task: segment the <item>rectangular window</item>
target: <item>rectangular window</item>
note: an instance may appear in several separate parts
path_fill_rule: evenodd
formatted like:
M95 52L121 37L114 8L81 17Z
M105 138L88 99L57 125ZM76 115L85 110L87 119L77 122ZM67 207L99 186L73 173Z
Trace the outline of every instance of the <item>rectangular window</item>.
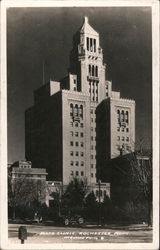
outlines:
M91 177L93 178L93 173L91 173Z
M82 142L80 143L81 147L84 147L84 143Z
M117 127L117 131L120 131L120 127Z
M79 174L78 170L77 172L76 170L76 176L80 175Z
M83 127L83 123L80 123L80 127L84 128Z
M125 137L123 135L122 140L123 141L125 141Z
M94 52L96 52L96 39L94 39Z
M73 136L73 131L72 132L71 130L70 135Z
M91 109L91 114L93 114L93 109Z
M81 176L84 176L84 172L82 170L81 172Z
M74 79L74 84L76 84L76 79Z
M83 135L85 134L81 133L81 137L85 136Z
M81 162L81 166L84 166L84 162L82 160Z
M93 127L91 127L91 131L93 131Z
M91 145L91 150L93 150L93 145Z
M72 172L71 170L70 175L73 176L73 171Z
M75 127L78 127L78 122L75 122Z
M84 156L84 154L85 153L81 152L81 156Z
M70 151L70 155L73 156L73 151Z
M76 166L79 166L79 162L77 160L76 162Z
M74 164L73 160L72 162L71 160L70 165L73 166Z
M73 122L70 122L71 127L73 127Z
M76 152L76 156L79 156L79 152L77 150Z
M93 49L92 38L90 38L90 50L92 53Z
M129 128L126 128L126 132L129 132Z
M91 122L93 122L93 118L91 118Z
M78 132L75 132L75 136L78 137Z
M70 146L73 146L73 141L71 141L70 144Z
M126 141L129 142L129 137L126 137Z
M93 166L95 165L91 164L91 168L95 167Z
M89 38L87 36L87 49L89 52Z
M122 127L122 132L124 132L124 127Z
M91 136L91 141L93 141L93 136Z
M75 145L78 146L79 146L79 142L76 141Z

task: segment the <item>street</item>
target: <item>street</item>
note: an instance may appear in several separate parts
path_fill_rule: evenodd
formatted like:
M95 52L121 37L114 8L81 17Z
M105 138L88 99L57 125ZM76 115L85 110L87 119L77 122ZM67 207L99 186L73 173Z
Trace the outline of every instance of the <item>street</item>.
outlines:
M102 227L88 225L84 227L80 228L76 227L59 227L42 225L38 224L26 225L22 225L27 227L28 236L27 241L26 239L25 244L38 243L78 243L132 243L145 243L152 242L152 229L147 227L146 225L135 225L125 226L109 225L102 228ZM18 229L22 224L9 224L9 243L15 243L15 244L19 243L20 245L20 241L18 238Z

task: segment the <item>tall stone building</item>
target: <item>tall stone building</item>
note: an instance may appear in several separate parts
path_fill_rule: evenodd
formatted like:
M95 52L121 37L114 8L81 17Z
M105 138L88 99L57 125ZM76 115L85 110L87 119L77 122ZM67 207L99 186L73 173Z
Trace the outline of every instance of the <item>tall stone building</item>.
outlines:
M89 24L86 16L82 26L78 31L73 38L73 48L70 54L70 66L68 76L64 78L59 82L51 81L34 92L34 106L28 109L25 114L26 120L26 159L31 160L34 167L44 165L47 169L49 180L62 181L63 185L67 185L73 177L87 179L88 184L96 191L97 186L96 171L98 153L100 157L102 153L111 157L116 156L119 152L115 150L115 136L117 139L117 126L114 122L117 117L118 107L121 115L123 108L125 113L129 112L127 127L133 133L130 133L130 140L134 140L134 101L128 101L120 98L118 93L113 92L111 82L106 81L106 66L103 62L103 56L102 49L99 42L99 35ZM100 187L109 194L109 183L105 183ZM100 142L104 132L106 140L104 144ZM104 130L97 134L99 127ZM101 124L101 120L107 121ZM105 117L101 116L105 113ZM103 155L103 158L107 156Z

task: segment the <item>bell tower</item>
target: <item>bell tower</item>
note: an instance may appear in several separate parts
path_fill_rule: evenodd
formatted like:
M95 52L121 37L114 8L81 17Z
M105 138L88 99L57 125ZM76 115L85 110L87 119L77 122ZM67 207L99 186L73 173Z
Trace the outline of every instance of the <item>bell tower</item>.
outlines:
M73 48L71 52L70 59L70 63L71 67L70 70L72 74L77 74L78 85L77 88L79 92L85 92L90 94L90 101L97 103L101 102L105 97L105 75L106 67L103 63L103 56L102 49L99 43L99 35L90 25L86 16L83 20L83 24L75 35L73 39Z

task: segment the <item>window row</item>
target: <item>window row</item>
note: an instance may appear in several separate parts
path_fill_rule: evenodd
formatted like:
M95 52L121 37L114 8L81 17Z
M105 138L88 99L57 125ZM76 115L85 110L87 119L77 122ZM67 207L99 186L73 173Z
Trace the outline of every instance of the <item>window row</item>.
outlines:
M75 137L80 137L78 136L83 137L84 137L84 133L82 132L80 132L80 133L76 131L75 133L72 131L70 131L70 135L73 136L75 135Z
M77 171L73 172L75 171L71 171L71 176L75 176L73 175L80 176L84 176L84 172L82 170L81 172Z
M73 145L78 146L84 147L84 143L82 142L75 141L77 142L70 141L70 146L75 146Z
M129 118L129 114L128 111L121 110L121 112L118 108L117 112L117 116L118 122L124 122L128 123Z
M70 164L72 166L82 166L83 168L84 164L84 161L78 162L80 161L73 162L75 161L71 161Z
M123 135L122 137L118 136L117 135L117 140L120 141L120 140L129 142L129 137L126 137L126 139Z
M84 126L84 124L82 123L77 122L73 122L71 121L70 123L71 127L76 126L74 127L79 127L83 128Z
M92 52L96 52L96 39L91 38L87 37L86 39L87 45L87 50Z
M127 145L121 145L123 146L117 145L116 146L117 150L121 151L119 150L125 150L130 151L131 150L131 146Z
M84 152L78 152L80 151L73 152L75 151L70 151L70 155L72 156L76 155L74 156L82 156L83 157L84 156Z
M98 77L98 66L92 65L89 64L88 68L89 76L93 76Z
M96 122L96 117L95 119L91 118L91 122L95 122L94 121Z
M73 105L71 102L70 107L70 115L76 117L82 117L83 119L83 105L78 106L78 104Z
M129 128L125 128L123 125L120 129L120 127L117 127L117 131L120 132L120 131L125 132L129 132Z
M96 155L91 154L91 159L95 159L94 158L96 159Z
M96 102L98 102L98 96L94 97L96 96L90 96L90 100Z

